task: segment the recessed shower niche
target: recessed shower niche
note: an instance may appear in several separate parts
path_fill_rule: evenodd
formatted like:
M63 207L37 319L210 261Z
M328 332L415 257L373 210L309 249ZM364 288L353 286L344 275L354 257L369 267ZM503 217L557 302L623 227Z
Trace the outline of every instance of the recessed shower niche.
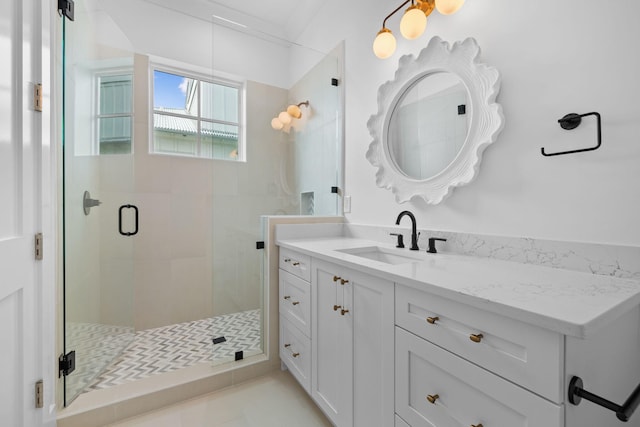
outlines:
M301 194L301 208L300 210L302 215L313 215L315 210L314 205L314 192L305 192Z

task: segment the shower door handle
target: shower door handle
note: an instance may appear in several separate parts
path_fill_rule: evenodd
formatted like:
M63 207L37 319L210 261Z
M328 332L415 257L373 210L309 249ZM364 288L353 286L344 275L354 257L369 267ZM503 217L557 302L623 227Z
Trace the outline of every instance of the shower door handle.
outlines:
M138 209L135 205L126 204L128 205L122 205L119 209L119 222L118 220L119 230L120 234L124 236L132 236L138 233L138 224L139 220ZM134 230L131 232L127 232L123 231L123 224L122 217L124 209L134 209L134 220L135 218L134 226Z

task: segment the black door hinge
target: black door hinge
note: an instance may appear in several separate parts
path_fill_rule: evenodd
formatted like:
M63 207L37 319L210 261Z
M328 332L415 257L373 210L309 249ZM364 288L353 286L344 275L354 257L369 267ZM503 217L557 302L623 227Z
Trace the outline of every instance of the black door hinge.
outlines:
M63 376L67 376L72 373L75 369L75 351L72 351L66 354L60 355L59 360L59 377Z
M74 1L72 0L58 0L58 11L60 15L60 16L64 16L68 18L69 20L74 21L74 12L75 8Z
M257 241L256 244L256 249L264 249L265 247L265 242L263 241Z

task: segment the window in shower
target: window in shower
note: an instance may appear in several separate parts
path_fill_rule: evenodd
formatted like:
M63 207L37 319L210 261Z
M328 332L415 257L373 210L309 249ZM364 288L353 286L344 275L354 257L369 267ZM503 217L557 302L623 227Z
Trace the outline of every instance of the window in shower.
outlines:
M244 83L237 81L207 78L189 72L153 68L153 115L152 152L155 153L237 161L245 161L245 154L243 133L243 112Z
M96 75L97 89L96 127L95 137L98 154L130 154L132 150L132 133L133 111L132 105L133 77L131 72L112 72Z

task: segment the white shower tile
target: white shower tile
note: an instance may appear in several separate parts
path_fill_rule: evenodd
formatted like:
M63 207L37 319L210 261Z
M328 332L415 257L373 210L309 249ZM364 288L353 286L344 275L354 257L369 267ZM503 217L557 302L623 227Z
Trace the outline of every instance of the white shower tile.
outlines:
M171 156L157 155L151 155L147 153L136 153L135 174L135 187L136 191L144 193L169 193L172 185L172 174L168 172L172 170ZM136 126L139 127L147 127L145 126Z
M212 194L219 196L235 196L238 192L238 169L245 166L245 164L236 162L226 161L218 161L212 169Z
M211 243L208 237L202 231L209 228L207 224L212 221L211 214L211 208L207 203L209 199L203 195L172 194L170 201L170 210L171 214L168 232L168 237L171 243L170 248L170 254L171 258L203 257L206 253L207 245Z
M155 261L137 261L134 273L135 292L134 297L135 304L134 317L134 325L136 330L142 330L157 327L174 323L171 317L170 309L174 301L175 297L174 293L170 288L170 283L166 278L171 278L171 265L165 260L160 259Z
M134 322L133 315L134 293L135 288L134 279L134 263L132 258L119 258L121 259L102 260L101 265L100 296L100 319L103 324L126 326L133 327Z
M183 322L195 319L205 318L211 315L212 311L212 283L210 275L209 265L211 261L203 256L199 258L192 258L174 259L170 261L171 266L170 289L174 292L172 305L170 311L174 322Z
M100 163L100 190L114 192L131 192L134 188L134 157L131 155L102 155L97 157Z
M211 194L212 190L213 169L217 164L214 160L173 156L171 158L171 168L164 172L171 176L171 192L175 194Z
M139 210L139 231L135 238L135 243L134 247L136 260L165 260L170 258L171 248L171 194L145 193L141 193L137 195L137 200L136 204Z

